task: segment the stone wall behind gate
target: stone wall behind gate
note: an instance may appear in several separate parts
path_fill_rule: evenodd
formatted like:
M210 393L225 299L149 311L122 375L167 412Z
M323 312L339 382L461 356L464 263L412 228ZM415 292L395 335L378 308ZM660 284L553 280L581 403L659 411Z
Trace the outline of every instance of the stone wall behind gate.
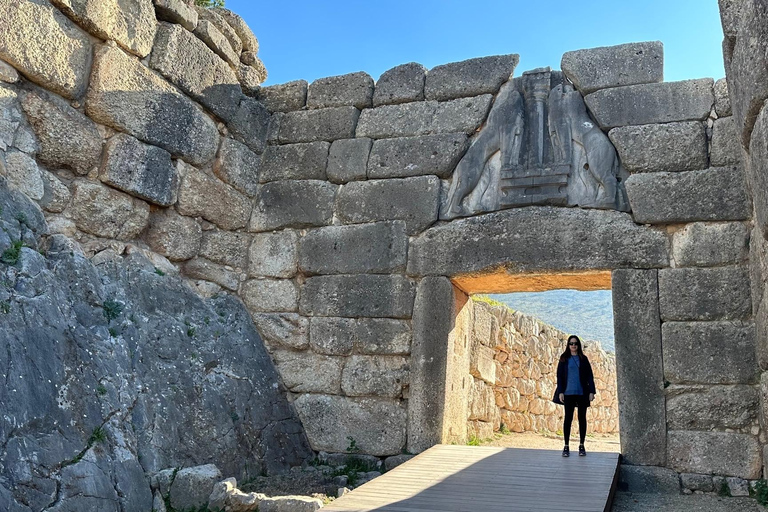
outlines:
M422 449L442 439L446 410L447 340L465 294L488 290L451 287L451 279L495 272L501 278L510 273L614 270L619 395L623 449L629 462L670 467L678 471L758 478L764 437L758 419L758 377L752 309L747 263L751 210L735 141L747 112L735 102L733 118L724 79L662 83L662 47L655 42L567 53L560 67L583 95L592 117L613 142L630 177L625 181L632 213L557 207L518 208L438 223L439 206L459 159L482 127L497 92L515 70L517 55L487 57L425 69L414 62L393 68L375 81L364 73L259 88L256 40L236 16L218 18L205 11L191 12L170 1L135 0L135 10L106 6L104 20L86 9L57 7L45 0L0 1L0 171L11 186L39 202L52 232L73 237L96 262L142 251L164 272L178 273L202 294L233 293L247 305L316 450L346 451L353 440L363 452L381 456ZM752 267L762 260L753 239ZM752 278L754 298L763 280Z

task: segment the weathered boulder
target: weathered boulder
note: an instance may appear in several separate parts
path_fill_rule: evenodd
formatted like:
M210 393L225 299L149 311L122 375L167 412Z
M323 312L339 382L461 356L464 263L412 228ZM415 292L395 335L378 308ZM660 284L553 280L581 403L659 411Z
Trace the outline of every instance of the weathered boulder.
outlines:
M198 15L195 9L190 6L182 0L153 0L156 15L158 20L179 24L190 31L194 31L198 22Z
M355 139L343 139L334 141L330 147L326 172L329 181L336 183L346 183L352 181L367 179L367 167L370 153L373 141L367 138L357 138Z
M94 123L85 116L65 103L41 91L32 91L22 96L21 103L28 120L33 127L39 143L37 157L41 163L56 168L68 168L81 175L85 175L98 165L102 147L102 139Z
M270 112L288 112L302 109L306 104L308 84L305 80L297 80L281 84L260 88L257 94L257 99L263 103Z
M299 307L301 313L308 316L375 317L410 318L412 311L416 284L401 275L335 275L333 276L320 276L308 278L303 285Z
M224 19L232 28L242 43L242 50L249 52L258 52L259 48L258 40L242 17L230 10L222 8L214 8L213 11Z
M540 270L581 270L628 267L639 268L653 268L666 266L668 262L665 233L635 224L628 214L612 211L546 207L533 207L522 209L514 209L456 221L430 229L411 241L409 252L408 275L441 275L452 276L499 268L504 265L512 265L514 273Z
M66 185L54 174L45 170L41 171L44 187L44 193L42 198L40 199L39 204L46 212L59 213L65 210L68 205L72 195Z
M204 114L195 105L172 86L143 66L138 60L127 55L114 46L107 44L98 48L95 54L95 61L89 89L86 98L86 112L94 120L130 134L143 141L160 147L195 164L204 164L212 159L218 146L219 134L214 122ZM178 130L177 126L184 126L185 130Z
M261 158L244 144L229 138L223 138L214 165L213 170L217 177L241 192L249 196L255 196L258 190L259 174L261 163Z
M105 154L99 174L101 181L130 194L162 206L170 206L176 202L179 179L177 171L171 160L171 154L160 148L144 144L132 136L124 134L117 134L108 141L105 148Z
M307 108L323 108L345 106L350 105L360 109L371 107L374 88L374 81L367 73L361 72L347 74L317 79L308 86L307 103Z
M592 114L603 129L625 126L681 121L706 120L714 103L713 79L698 79L685 81L635 85L605 89L586 95L584 99Z
M235 66L240 63L240 55L232 47L231 43L223 33L208 19L199 20L199 21L194 33L197 38L202 42L224 61L230 65Z
M184 468L175 473L173 480L170 487L170 503L173 508L177 510L181 510L194 509L204 507L208 504L208 499L212 491L215 484L222 479L222 475L219 469L213 464L206 464L206 465L187 468Z
M669 431L668 436L668 464L678 472L709 473L735 476L748 479L758 478L761 470L762 460L760 445L757 439L751 435L734 433L713 432Z
M252 317L257 329L265 342L269 350L273 350L280 347L299 350L303 350L309 347L309 319L301 316L295 313L253 313Z
M359 353L373 355L377 354L406 355L410 352L411 334L411 329L406 321L384 318L349 318L315 317L311 319L309 341L314 351L327 354L348 355L354 350Z
M298 263L298 252L299 234L293 230L283 230L270 233L259 233L255 234L248 253L249 265L249 275L256 277L262 276L269 277L291 278L297 273Z
M243 47L242 41L235 30L221 14L213 9L208 8L197 4L196 9L199 17L198 28L202 23L202 21L206 21L212 25L225 39L231 48L232 52L238 56L241 54Z
M4 61L0 60L0 81L12 84L18 82L19 78L18 72L11 66Z
M743 172L736 168L713 168L705 170L670 173L652 173L631 175L626 182L626 188L635 221L639 223L660 224L701 221L746 220L750 215L750 203L746 193Z
M149 206L144 202L118 191L90 181L78 180L73 183L72 201L69 213L79 229L97 236L116 239L127 240L134 238L146 227L149 219Z
M248 250L251 240L251 235L247 233L233 232L217 230L208 230L203 233L200 251L201 256L217 263L243 269L247 267L248 259Z
M738 385L734 386L716 386L705 386L683 387L672 389L667 399L667 420L669 428L673 430L704 430L747 429L757 424L760 400L758 390L753 386Z
M366 397L362 398L352 398L337 396L306 394L301 396L293 404L305 427L312 449L336 452L347 452L351 442L347 437L351 432L356 447L365 453L380 456L399 454L405 445L406 437L406 412L396 399Z
M247 226L252 207L248 199L230 186L204 172L190 166L184 166L178 197L178 210L182 215L193 216L200 216L226 230L234 230Z
M662 326L662 342L665 379L673 383L732 384L742 383L748 384L757 382L759 371L755 354L755 329L753 323L724 322L665 322Z
M241 291L243 300L250 310L256 312L294 312L298 310L299 291L297 286L293 281L286 279L252 279L243 284Z
M747 259L749 247L749 233L745 224L739 222L717 223L705 223L697 222L685 225L682 229L674 232L672 236L672 258L678 267L695 266L714 266L732 263L739 263Z
M189 31L176 24L161 23L159 29L149 64L183 91L201 103L226 122L230 121L236 114L243 95L240 84L232 68Z
M336 204L336 214L343 223L363 223L390 220L401 220L406 222L406 232L410 235L421 232L437 220L439 207L440 181L435 175L400 179L363 181L349 183L340 188Z
M341 378L341 389L346 396L376 396L396 398L402 396L403 388L407 386L409 370L407 358L399 356L376 356L354 355L345 362Z
M712 492L716 489L714 489L713 479L711 475L707 475L691 473L680 473L680 484L685 489L689 489L693 491Z
M726 266L715 268L685 268L665 269L659 270L659 301L662 321L681 320L732 320L748 318L752 313L748 268L740 266Z
M613 128L608 134L620 156L622 167L631 172L685 171L703 169L708 166L708 144L705 124L696 121Z
M344 274L367 273L371 274L401 272L405 270L408 239L405 230L405 224L401 221L395 221L351 226L329 226L309 231L301 240L299 251L299 268L306 274Z
M267 109L258 101L251 98L245 97L241 99L239 107L233 119L229 121L228 127L233 137L246 145L253 151L260 154L263 152L266 145L267 136L270 124L270 115Z
M420 64L413 62L397 66L384 72L380 77L376 83L373 99L373 106L403 103L415 101L419 101L424 99L424 87L427 71L425 67Z
M264 512L314 512L322 508L324 502L320 499L315 497L299 496L277 496L279 497L266 498L259 503L259 511Z
M339 107L290 112L285 113L281 118L279 128L279 140L281 144L318 141L320 140L329 141L354 137L360 111L352 106Z
M218 264L202 257L197 257L186 262L183 268L185 276L194 279L208 281L216 284L228 290L236 292L239 289L242 275L229 267Z
M124 49L142 58L148 55L151 51L156 30L155 10L151 0L51 0L63 13L93 35L105 40L113 40Z
M345 359L341 357L333 357L315 354L309 351L273 350L272 355L277 369L280 374L287 389L295 393L309 393L340 394L342 370L345 364Z
M330 224L333 216L333 202L338 187L325 181L315 180L287 180L268 183L261 186L256 201L249 227L251 231L266 231L288 227L300 227L321 226Z
M16 190L35 200L41 200L45 192L45 186L42 174L35 160L26 154L12 149L5 154L5 176L11 189Z
M180 261L193 258L198 254L201 246L202 232L200 225L195 219L181 216L172 209L165 209L151 213L149 225L145 239L152 250L166 257L172 261Z
M22 2L4 2L0 8L0 57L16 68L30 80L70 99L78 98L84 93L87 86L91 63L92 45L87 35L78 28L46 0L30 0Z
M263 155L259 182L264 183L281 180L326 180L326 168L330 143L322 141L294 144L267 147Z
M446 100L489 93L495 94L503 83L510 78L519 61L519 54L508 54L470 59L463 61L436 66L427 73L424 89L425 99L430 100Z
M367 175L368 179L397 178L433 174L443 178L449 178L462 156L469 146L469 140L465 133L451 133L415 137L375 140L367 164Z
M740 164L742 157L742 149L739 143L738 132L734 117L726 117L715 120L713 125L711 147L711 165L717 167Z
M564 74L583 95L606 88L651 83L663 82L663 44L659 41L652 41L593 48L567 52L563 56L561 62L561 68Z

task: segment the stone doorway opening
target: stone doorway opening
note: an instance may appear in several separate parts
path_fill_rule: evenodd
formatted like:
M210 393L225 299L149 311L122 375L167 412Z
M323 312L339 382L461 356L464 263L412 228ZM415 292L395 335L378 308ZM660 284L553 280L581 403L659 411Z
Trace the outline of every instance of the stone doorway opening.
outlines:
M443 442L462 444L549 449L562 448L564 408L551 402L556 383L556 367L569 334L578 334L593 367L597 392L595 400L588 410L588 444L596 451L620 451L615 349L613 342L613 318L610 271L581 273L505 275L454 279L456 306L455 322L449 337L449 351L446 375L446 408L443 427ZM571 441L577 445L579 432L578 421L573 421Z

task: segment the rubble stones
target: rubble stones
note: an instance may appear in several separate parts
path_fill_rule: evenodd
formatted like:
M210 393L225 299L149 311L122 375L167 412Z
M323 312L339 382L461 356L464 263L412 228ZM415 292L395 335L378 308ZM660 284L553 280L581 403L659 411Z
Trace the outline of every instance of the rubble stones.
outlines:
M68 168L81 175L85 175L94 168L98 166L102 148L102 139L94 123L85 116L62 101L55 101L46 93L28 92L22 96L21 103L28 120L34 129L39 143L39 149L37 156L41 163L56 168Z
M424 90L426 100L447 100L461 97L474 96L488 93L495 94L503 83L510 78L519 60L519 55L515 54L476 58L434 67L427 73Z
M151 213L149 227L145 239L152 250L166 257L172 261L180 261L193 258L199 253L202 237L202 231L198 222L192 218L181 216L172 209L166 209Z
M182 215L193 216L200 216L226 230L234 230L247 226L251 211L251 204L249 200L230 186L207 174L190 166L184 166L178 197L178 210Z
M223 138L214 165L213 170L217 177L241 192L249 196L256 196L258 189L259 175L261 163L261 158L242 143L229 138Z
M358 109L352 106L337 107L285 113L281 118L279 129L279 141L284 144L288 143L309 142L321 140L329 141L354 137L356 127L360 113Z
M659 41L651 41L596 48L567 52L563 56L561 62L561 68L564 74L584 96L600 89L631 85L663 82L663 44Z
M298 227L321 226L330 224L333 216L333 203L336 192L337 186L324 181L316 180L287 180L268 183L261 186L250 223L250 230L258 232L290 227Z
M307 279L302 289L299 309L302 314L312 316L371 317L408 318L411 316L415 291L415 283L400 275L335 275L311 277Z
M415 101L420 101L424 99L424 87L427 69L420 64L413 62L397 66L386 71L381 75L376 84L372 102L373 106L404 103Z
M307 107L312 108L324 108L351 105L359 109L371 107L374 88L374 81L367 73L361 72L317 79L308 86Z
M45 87L58 94L71 99L80 97L85 91L87 85L91 63L92 44L86 35L46 0L31 0L23 2L4 3L0 9L0 57L17 69L30 80Z
M294 283L290 280L284 279L279 280L275 279L253 279L244 283L241 292L244 301L250 310L256 312L293 312L297 310L299 293L298 289Z
M449 133L417 137L399 138L376 140L373 145L367 165L367 175L368 179L397 178L433 174L443 178L449 178L469 145L469 140L465 133Z
M305 143L276 146L269 146L264 153L259 181L263 183L280 180L326 180L326 168L330 146L328 142L319 141L317 142Z
M680 122L665 124L654 124L614 128L608 134L620 156L622 166L631 173L644 172L700 170L708 167L708 159L707 155L708 145L705 126L702 122Z
M297 80L282 84L259 88L257 97L266 107L270 112L287 112L299 110L305 106L306 102L308 85L306 81L302 80Z
M748 271L746 267L736 266L713 268L688 268L660 269L659 274L659 293L660 313L663 321L679 320L732 320L748 318L752 312Z
M133 137L125 134L117 134L108 141L105 150L105 156L100 171L100 179L107 184L153 203L163 206L170 206L176 202L178 185L179 181L177 171L171 160L171 155L166 151L160 148L144 144Z
M290 230L284 230L271 233L258 233L253 236L253 240L249 250L249 275L258 276L288 278L292 277L297 273L298 257L298 242L299 238L297 232Z
M95 182L78 180L73 183L73 195L69 213L80 230L102 237L123 240L129 240L136 237L147 225L149 217L149 206L145 203L128 195Z
M156 16L160 20L179 24L190 31L194 31L198 22L198 15L196 11L182 0L153 0L155 7Z

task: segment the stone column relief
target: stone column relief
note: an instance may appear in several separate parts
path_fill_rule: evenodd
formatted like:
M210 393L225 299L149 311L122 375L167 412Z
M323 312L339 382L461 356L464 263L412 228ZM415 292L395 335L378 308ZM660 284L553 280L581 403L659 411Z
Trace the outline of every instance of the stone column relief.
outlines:
M441 206L440 218L450 219L507 208L534 205L556 205L629 211L623 183L625 172L621 167L616 150L605 133L592 121L581 94L556 71L541 67L503 85L490 111L488 120L456 168L450 188Z

